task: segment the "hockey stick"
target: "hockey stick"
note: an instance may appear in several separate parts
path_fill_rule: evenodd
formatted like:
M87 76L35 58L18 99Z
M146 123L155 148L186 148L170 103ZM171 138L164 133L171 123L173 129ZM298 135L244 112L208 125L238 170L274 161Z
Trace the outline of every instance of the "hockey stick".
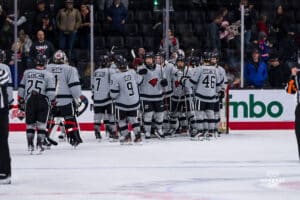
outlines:
M136 53L135 55L134 49L131 49L130 53L131 51L131 55L133 58L134 60L136 57Z

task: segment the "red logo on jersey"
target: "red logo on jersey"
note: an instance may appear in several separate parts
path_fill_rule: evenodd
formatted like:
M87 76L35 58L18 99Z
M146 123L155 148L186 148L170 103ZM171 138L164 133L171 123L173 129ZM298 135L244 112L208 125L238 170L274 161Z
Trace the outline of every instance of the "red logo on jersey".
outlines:
M158 81L158 79L156 78L152 79L149 81L149 84L153 86L154 87L157 85Z
M180 83L180 81L176 80L175 82L175 86L176 88L179 87Z

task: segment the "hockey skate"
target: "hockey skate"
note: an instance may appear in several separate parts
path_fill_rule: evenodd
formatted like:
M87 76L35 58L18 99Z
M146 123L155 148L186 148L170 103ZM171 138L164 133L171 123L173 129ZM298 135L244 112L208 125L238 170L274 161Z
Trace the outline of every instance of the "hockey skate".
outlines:
M192 130L190 133L190 139L194 141L198 140L202 140L202 138L204 134L202 131Z
M109 142L118 142L119 138L117 132L114 131L110 131L109 134Z
M131 137L129 133L126 134L121 136L120 139L120 144L123 145L131 145L132 143L132 141Z
M151 139L151 133L150 132L146 132L145 135L145 139L147 140Z
M27 134L27 139L28 151L30 154L31 156L33 154L34 150L34 140L33 142L34 138L34 135L32 134Z
M42 144L43 146L46 150L50 150L51 148L51 143L47 140L49 139L45 138Z
M45 137L42 135L38 134L37 139L37 146L36 144L37 148L36 149L38 150L38 154L42 154L43 153L45 149L43 145Z
M165 133L165 136L173 137L176 132L176 130L174 129L170 129L169 131Z
M134 143L137 144L141 144L142 142L142 138L140 133L139 133L135 135Z
M32 144L28 144L28 153L29 151L30 155L33 155L34 149L34 145Z
M11 184L11 176L8 174L0 174L0 185Z
M99 131L95 131L95 136L97 141L100 142L101 142L102 139L101 134Z
M166 138L165 137L165 136L162 130L160 129L161 130L157 130L154 132L156 136L160 139Z

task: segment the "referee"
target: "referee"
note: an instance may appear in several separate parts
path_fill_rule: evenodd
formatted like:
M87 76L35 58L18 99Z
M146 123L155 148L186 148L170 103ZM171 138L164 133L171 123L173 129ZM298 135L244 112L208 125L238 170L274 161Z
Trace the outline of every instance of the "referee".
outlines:
M8 116L10 104L13 102L12 96L12 92L11 77L10 72L8 66L2 63L5 59L4 60L5 56L5 52L0 50L0 184L10 184L11 182L11 162L8 143L8 131L9 121Z
M299 70L297 67L293 67L291 70L291 77L289 81L286 89L288 94L296 94L297 92L297 104L295 112L295 132L297 141L298 149L299 161L300 159L300 102L299 95L300 95L299 91L300 79L299 80L300 75Z

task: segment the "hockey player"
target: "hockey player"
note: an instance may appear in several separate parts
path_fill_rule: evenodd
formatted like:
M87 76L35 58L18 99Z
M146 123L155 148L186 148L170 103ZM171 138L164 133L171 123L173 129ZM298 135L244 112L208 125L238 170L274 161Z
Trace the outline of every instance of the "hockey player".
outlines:
M38 55L35 61L35 69L30 69L25 71L19 87L18 93L18 97L19 103L20 108L25 109L25 114L27 130L26 131L28 146L28 150L32 153L34 150L34 141L35 129L37 129L37 148L40 152L44 151L43 143L46 136L46 129L48 117L50 109L50 104L55 105L55 80L52 74L45 70L45 66L47 61L45 55Z
M189 82L193 85L195 96L195 111L197 122L198 134L191 134L192 139L196 138L199 136L203 136L207 128L208 130L208 136L213 135L215 128L215 118L214 111L216 102L218 102L218 94L220 90L220 81L219 74L214 66L210 65L211 57L211 52L204 52L203 56L203 60L204 64L197 68L195 68ZM187 82L183 78L183 84L186 84Z
M223 105L223 100L225 96L225 92L227 87L228 82L225 70L224 69L224 68L218 65L219 58L219 54L218 51L213 51L212 54L211 60L211 64L215 66L219 75L220 79L220 90L218 96L218 102L216 102L215 107L215 120L216 120L215 124L215 128L214 132L219 134L217 135L219 136L221 132L220 125L221 118L220 113L220 109L222 109Z
M168 82L168 86L164 88L163 87L164 100L163 98L164 106L164 114L163 127L163 131L164 133L168 133L170 128L169 117L170 111L171 99L172 93L173 93L171 80L174 75L175 75L177 71L174 65L166 61L165 56L166 58L165 52L163 51L161 51L157 53L155 57L155 64L159 65L161 68L162 74Z
M153 52L147 52L145 55L145 61L144 66L139 67L138 72L141 75L143 75L143 79L142 83L139 88L140 94L140 98L142 102L143 114L144 126L146 133L145 132L146 139L150 139L150 133L151 129L152 119L154 119L156 128L155 133L159 138L163 138L164 134L162 130L164 105L163 102L163 88L168 85L168 81L164 77L161 69L159 65L155 65L154 60L154 56Z
M9 148L8 140L9 130L9 108L10 108L13 101L12 96L11 77L9 67L2 63L6 60L6 56L5 51L1 50L0 51L0 185L3 184L10 184L11 182L11 162Z
M135 70L128 70L128 64L125 58L120 58L116 59L116 64L120 72L112 75L111 80L110 92L110 96L114 99L116 108L116 114L118 122L120 134L120 143L123 144L127 143L131 141L131 137L128 131L128 124L129 122L132 126L135 136L134 143L141 142L140 126L137 118L138 117L137 112L140 106L139 96L138 89L138 84L142 82L142 77L136 74Z
M171 115L170 113L171 119L171 129L168 134L174 134L178 130L180 126L188 127L188 123L191 123L190 129L190 133L197 132L197 128L195 124L194 115L194 110L193 112L194 107L193 103L192 90L191 84L181 85L180 80L184 78L190 78L192 71L188 66L185 66L185 59L183 56L179 55L177 59L176 64L178 70L177 73L172 76L172 81L173 95L171 98Z
M57 103L53 115L55 117L60 117L64 118L64 128L66 132L67 137L70 144L75 147L82 142L79 131L79 126L76 117L76 110L80 105L82 101L82 97L81 86L79 81L79 77L77 69L67 64L68 60L66 55L63 51L59 50L54 53L53 58L54 63L47 66L47 70L53 74L55 78L56 92L57 95L56 98ZM51 126L47 129L51 130Z
M114 127L115 123L113 113L113 109L112 100L110 97L110 86L111 78L112 74L116 72L116 70L110 68L109 56L105 55L100 57L100 66L94 73L93 81L92 86L92 91L93 95L92 95L94 103L94 127L96 139L101 140L100 128L101 120L103 120L106 128L106 130L109 134L110 139L116 139L117 134L114 132L116 127Z

